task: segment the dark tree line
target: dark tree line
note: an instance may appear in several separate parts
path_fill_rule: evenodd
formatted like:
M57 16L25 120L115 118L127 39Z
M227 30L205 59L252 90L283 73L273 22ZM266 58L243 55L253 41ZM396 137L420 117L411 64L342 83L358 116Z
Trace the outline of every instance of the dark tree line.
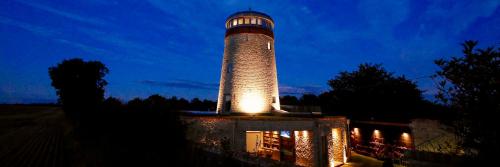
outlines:
M118 99L113 97L109 97L104 101L102 110L106 112L118 112L122 111L135 112L174 112L182 110L207 111L215 111L216 107L216 102L210 100L204 99L203 101L198 98L194 98L189 101L183 98L178 98L174 96L170 98L166 98L157 94L149 96L147 99L135 98L124 104Z
M72 166L181 166L186 160L184 154L187 146L184 136L184 127L177 112L170 112L178 109L189 108L191 104L200 109L209 106L213 106L213 102L194 99L190 102L183 99L171 98L167 99L158 95L153 95L146 99L134 99L125 105L119 100L112 97L105 99L104 92L106 84L104 77L109 71L104 64L97 61L84 61L80 59L70 59L49 68L49 74L52 81L52 85L56 90L61 106L72 124L72 130L68 138L74 139L67 141L68 152L73 153L66 156L71 160Z
M486 164L492 164L496 162L496 155L500 149L499 142L498 124L497 119L500 112L500 48L490 47L483 49L476 49L477 41L466 41L462 44L463 48L463 56L452 57L450 60L441 59L434 61L440 68L435 77L440 80L439 85L439 93L437 97L444 104L453 110L458 112L454 122L457 135L460 139L467 155L478 158L479 162Z
M392 73L387 71L379 64L360 64L357 70L351 72L345 71L340 73L332 79L327 82L331 90L320 95L319 97L324 113L346 115L355 119L385 120L396 121L406 121L412 118L417 117L433 107L432 103L425 101L422 96L422 91L419 90L415 82L408 79L404 76L396 76Z
M285 105L312 106L320 106L323 114L332 115L344 115L354 119L376 120L389 121L407 121L412 118L421 117L441 117L445 108L426 100L422 96L422 92L417 87L416 83L403 76L396 76L392 73L388 72L380 64L361 64L358 69L350 72L344 71L340 73L328 82L330 90L317 96L312 94L305 94L298 98L294 96L285 96L281 97L280 102Z
M280 104L285 105L290 105L309 106L319 106L320 102L318 96L317 96L313 94L303 94L301 97L297 98L296 96L292 96L288 95L280 97Z
M110 71L105 65L98 61L90 61L86 62L77 58L78 59L65 60L56 66L49 68L49 75L52 81L51 85L56 89L56 94L59 96L58 101L62 106L67 115L71 117L76 117L83 113L87 113L97 111L98 108L102 103L104 99L104 88L108 83L102 78Z

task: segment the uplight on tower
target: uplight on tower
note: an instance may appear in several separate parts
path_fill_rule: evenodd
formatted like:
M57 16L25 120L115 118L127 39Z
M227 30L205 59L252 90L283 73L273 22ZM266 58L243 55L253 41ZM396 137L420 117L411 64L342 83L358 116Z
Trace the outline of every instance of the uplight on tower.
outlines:
M219 93L218 98L217 111L219 114L240 113L264 113L280 109L274 46L274 22L271 17L264 13L253 11L243 11L232 14L226 19L225 26L226 27L224 53L221 74Z

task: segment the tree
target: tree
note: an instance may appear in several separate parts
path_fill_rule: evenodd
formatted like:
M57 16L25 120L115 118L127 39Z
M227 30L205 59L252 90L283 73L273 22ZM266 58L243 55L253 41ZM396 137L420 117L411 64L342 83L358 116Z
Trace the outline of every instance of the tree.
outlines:
M193 98L190 103L191 108L194 110L199 110L197 111L205 110L207 110L202 108L204 108L203 106L203 102L198 98Z
M210 111L215 111L216 109L216 105L218 104L214 101L209 100L205 99L204 101L203 99L203 104L204 108L202 109L206 109Z
M407 79L403 76L395 76L391 73L386 71L380 64L361 64L356 71L351 72L343 71L333 79L329 80L328 84L332 89L328 92L323 93L319 97L323 112L330 114L341 114L356 118L365 119L383 119L388 120L403 121L409 118L411 113L416 111L419 104L423 102L421 92L417 87L415 83Z
M317 96L313 94L303 94L301 98L299 99L299 103L304 106L315 106L319 105L319 101Z
M172 106L165 97L162 96L157 94L155 94L148 97L148 98L144 100L145 106L147 107L146 111L155 112L164 112L169 111L173 108L170 107Z
M98 106L104 101L104 87L108 84L103 78L109 71L104 64L98 61L84 61L78 58L74 59L66 60L56 66L49 68L49 74L52 81L51 85L56 89L56 92L59 97L58 101L62 104L64 111L68 113L71 116L79 115L81 111L96 111Z
M280 103L283 105L297 105L299 104L299 100L296 98L298 97L287 95L285 96L280 97Z
M123 104L122 103L118 98L112 97L108 97L103 103L101 108L102 108L103 111L108 112L121 112L124 108Z
M454 110L458 112L458 118L455 123L456 127L456 133L461 139L466 154L478 158L482 162L492 161L491 156L495 156L499 148L499 141L498 132L496 128L498 125L496 121L500 112L500 48L489 47L485 49L475 49L478 41L466 41L462 44L464 56L458 57L453 57L449 60L440 59L435 61L435 64L439 66L440 70L436 73L435 78L440 79L438 88L439 92L436 97L444 104L449 106Z
M133 112L140 112L146 108L144 103L143 100L137 97L138 98L131 99L133 100L128 101L126 106L127 106L128 111Z

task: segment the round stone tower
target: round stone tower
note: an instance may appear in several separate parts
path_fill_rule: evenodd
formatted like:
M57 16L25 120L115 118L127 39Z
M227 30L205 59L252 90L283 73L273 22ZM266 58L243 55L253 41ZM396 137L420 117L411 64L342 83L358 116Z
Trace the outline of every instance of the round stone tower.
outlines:
M241 113L265 113L280 109L275 56L274 41L274 20L268 15L260 12L252 11L243 11L232 14L226 19L225 26L226 28L224 53L222 67L217 109L218 114Z

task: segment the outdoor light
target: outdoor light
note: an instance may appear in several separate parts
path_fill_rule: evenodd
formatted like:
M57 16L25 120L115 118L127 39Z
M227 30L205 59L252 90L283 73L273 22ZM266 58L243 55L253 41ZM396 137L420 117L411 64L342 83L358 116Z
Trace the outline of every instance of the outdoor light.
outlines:
M373 137L376 138L380 138L380 131L376 129L375 129L373 133Z
M409 134L405 132L403 134L402 132L402 137L405 138L409 138Z
M339 137L338 130L336 129L332 129L332 135L333 139L337 139Z
M353 131L354 131L354 135L359 135L359 128L354 128Z
M344 147L343 152L343 163L347 163L346 149Z
M403 132L401 136L404 141L409 141L410 140L410 136L409 133L404 132L404 134Z
M240 105L241 109L245 112L250 113L255 113L264 112L265 107L264 104L264 98L257 93L253 92L246 92L246 93L242 95Z

